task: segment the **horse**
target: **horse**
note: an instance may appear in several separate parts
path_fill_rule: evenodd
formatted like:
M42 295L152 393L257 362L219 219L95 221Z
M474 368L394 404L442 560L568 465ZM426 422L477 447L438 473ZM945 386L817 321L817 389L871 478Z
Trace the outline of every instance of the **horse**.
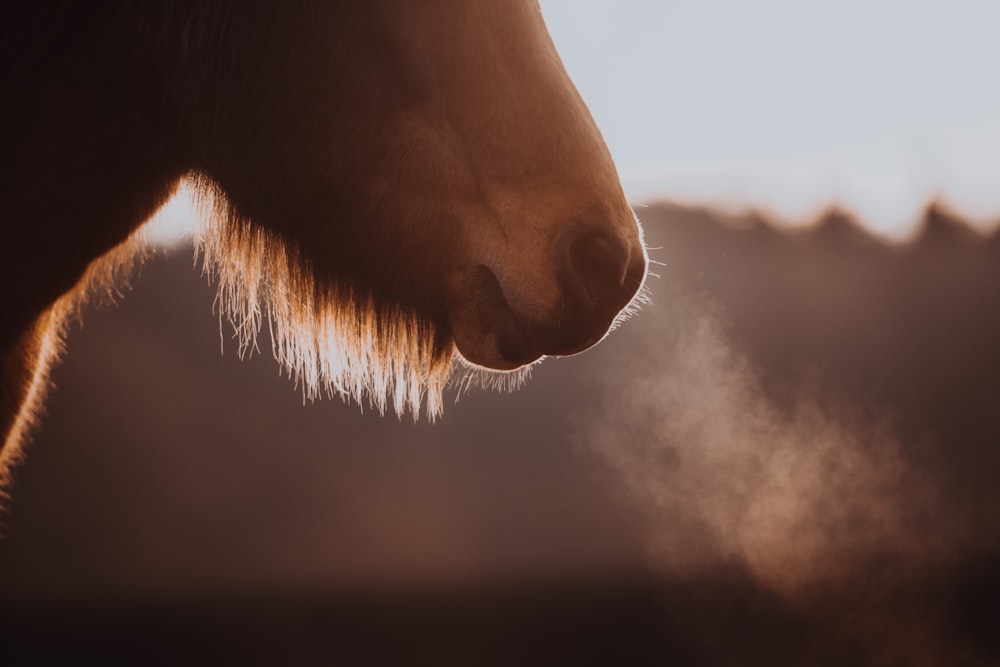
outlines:
M151 3L60 1L12 3L0 12L3 176L0 180L0 213L6 238L0 249L1 471L8 471L39 418L51 366L62 353L65 328L86 302L113 293L144 254L143 223L181 188L188 188L211 220L198 236L197 251L219 288L219 303L239 334L242 347L253 346L263 322L268 322L274 354L310 397L333 394L432 418L441 411L441 392L456 366L482 370L503 384L544 357L573 355L595 344L642 299L647 260L640 226L625 197L605 142L555 50L536 0L384 0L348 1L173 0Z

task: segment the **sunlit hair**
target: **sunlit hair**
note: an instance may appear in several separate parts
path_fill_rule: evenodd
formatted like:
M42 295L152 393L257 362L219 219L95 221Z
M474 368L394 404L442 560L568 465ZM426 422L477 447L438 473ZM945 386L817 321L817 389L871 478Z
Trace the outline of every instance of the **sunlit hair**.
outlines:
M320 282L293 245L238 215L212 180L194 174L184 181L193 194L200 218L206 221L196 238L196 254L202 258L204 270L218 286L216 304L221 317L231 323L241 357L255 350L261 327L266 320L274 357L308 400L330 395L372 406L383 414L390 408L399 415L410 413L415 419L423 412L432 420L442 412L442 391L447 384L455 355L452 342L442 343L432 323L396 303L383 303L369 293L351 285Z
M0 501L7 501L11 482L11 471L22 458L23 447L41 417L46 396L51 386L50 370L64 352L66 330L73 321L79 319L84 307L89 304L108 304L116 301L128 284L128 278L142 261L148 251L141 228L132 234L128 239L89 265L80 280L41 315L19 344L20 354L31 374L25 377L26 387L25 394L0 453Z

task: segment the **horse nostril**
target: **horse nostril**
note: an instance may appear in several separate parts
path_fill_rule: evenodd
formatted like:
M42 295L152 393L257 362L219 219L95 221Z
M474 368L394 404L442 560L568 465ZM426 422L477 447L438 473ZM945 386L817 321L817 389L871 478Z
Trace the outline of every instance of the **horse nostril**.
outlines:
M628 259L628 248L615 237L590 229L580 229L575 231L567 244L560 271L563 287L569 296L588 309L598 310L617 302L622 291Z

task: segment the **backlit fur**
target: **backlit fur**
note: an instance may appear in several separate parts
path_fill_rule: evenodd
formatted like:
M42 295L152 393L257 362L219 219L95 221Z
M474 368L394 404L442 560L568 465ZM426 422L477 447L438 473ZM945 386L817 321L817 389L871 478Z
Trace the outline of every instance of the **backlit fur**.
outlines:
M256 348L261 328L266 320L274 355L308 400L329 394L369 404L383 414L390 408L400 415L409 412L418 417L425 405L426 415L432 419L442 411L442 391L449 377L454 351L451 341L441 341L435 326L399 305L383 303L352 286L320 284L296 248L237 215L211 180L196 176L187 180L204 218L210 220L196 240L196 252L202 257L204 269L218 286L217 304L221 315L232 324L241 356Z

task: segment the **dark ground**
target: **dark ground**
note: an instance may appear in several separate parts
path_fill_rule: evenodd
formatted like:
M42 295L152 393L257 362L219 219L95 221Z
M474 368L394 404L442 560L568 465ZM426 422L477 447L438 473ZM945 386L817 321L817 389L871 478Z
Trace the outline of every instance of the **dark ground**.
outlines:
M466 395L434 426L369 415L332 400L305 406L268 357L237 362L232 342L221 356L210 287L194 272L186 249L147 264L132 293L115 309L90 312L72 334L41 431L20 470L0 547L0 639L5 665L41 663L43 656L75 660L87 654L131 664L252 663L276 664L987 665L1000 663L1000 292L1000 236L979 237L932 208L917 242L886 247L834 214L811 231L784 233L760 222L665 206L641 210L659 279L651 283L654 303L596 349L576 359L546 362L519 393ZM706 497L755 502L763 491L737 496L717 490L743 474L733 466L746 452L715 460L679 502L671 496L721 423L733 419L736 443L746 423L712 407L689 429L696 451L674 437L641 466L643 481L618 456L642 443L667 442L662 429L677 423L677 395L699 407L699 398L670 383L693 349L680 344L704 309L740 369L741 386L774 424L745 443L762 448L789 432L793 451L810 452L809 434L794 417L804 400L873 452L865 426L876 423L898 447L890 483L853 487L824 467L791 496L809 523L779 534L764 550L735 541L701 510ZM778 555L800 567L792 585L785 582ZM885 506L903 519L869 522ZM798 541L822 547L797 558ZM832 505L807 504L832 489ZM847 477L865 479L870 470L855 466Z

